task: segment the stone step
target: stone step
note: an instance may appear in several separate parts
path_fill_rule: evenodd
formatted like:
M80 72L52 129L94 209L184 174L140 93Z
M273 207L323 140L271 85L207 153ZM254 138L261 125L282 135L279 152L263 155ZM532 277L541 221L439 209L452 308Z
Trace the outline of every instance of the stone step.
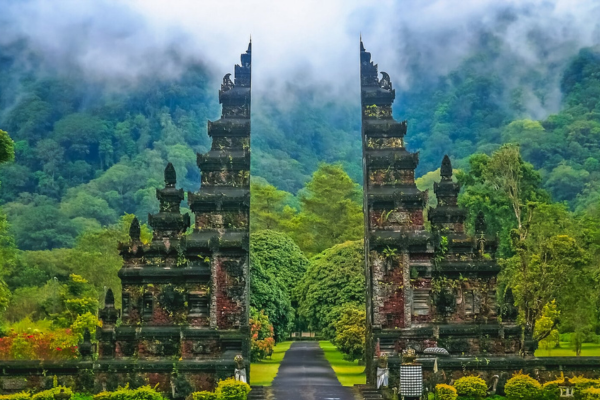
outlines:
M266 400L267 396L266 391L264 386L251 386L251 390L247 398L249 400Z
M384 398L383 397L379 390L378 391L375 387L368 385L355 385L356 388L360 394L363 400L381 400Z

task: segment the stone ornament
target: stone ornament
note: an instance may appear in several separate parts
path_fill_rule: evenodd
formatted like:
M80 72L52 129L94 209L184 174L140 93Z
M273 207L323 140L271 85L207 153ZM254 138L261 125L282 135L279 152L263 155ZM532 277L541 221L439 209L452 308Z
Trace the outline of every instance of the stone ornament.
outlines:
M387 353L382 353L378 359L377 376L377 389L388 386L389 377L388 358Z
M240 382L247 383L247 378L245 366L244 359L241 355L236 355L234 359L236 366L234 373L235 380Z

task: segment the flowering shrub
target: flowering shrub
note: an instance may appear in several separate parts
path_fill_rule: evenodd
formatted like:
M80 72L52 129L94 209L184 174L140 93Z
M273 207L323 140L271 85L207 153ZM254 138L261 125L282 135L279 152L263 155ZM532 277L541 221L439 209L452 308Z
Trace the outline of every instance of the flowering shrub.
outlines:
M505 386L505 391L506 395L509 400L538 400L541 396L541 384L536 380L527 375L519 373L514 375L511 379L508 380Z
M260 313L253 309L250 321L251 335L251 361L255 362L265 358L268 355L272 354L275 343L273 330L273 326L270 324L268 316L267 317L261 309Z
M454 383L458 395L471 398L480 399L485 397L487 393L487 386L485 382L482 378L474 376L467 376L459 379Z
M78 337L72 333L69 329L62 329L56 331L43 333L38 331L28 332L17 332L13 330L9 331L7 336L0 338L0 359L10 359L14 360L25 359L64 360L77 358L77 347Z
M449 385L443 384L438 384L435 388L435 399L438 400L456 400L458 396L457 391L454 387Z

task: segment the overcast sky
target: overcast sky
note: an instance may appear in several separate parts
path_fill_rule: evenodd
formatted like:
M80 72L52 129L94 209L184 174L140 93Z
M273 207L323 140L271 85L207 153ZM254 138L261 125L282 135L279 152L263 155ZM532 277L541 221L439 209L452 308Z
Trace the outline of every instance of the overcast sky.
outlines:
M25 35L37 49L58 65L74 63L82 67L92 76L134 78L139 73L158 70L168 74L178 72L181 60L201 60L218 76L231 72L252 34L253 48L253 85L259 90L286 82L328 85L334 92L358 89L358 40L361 33L366 47L383 70L391 74L395 87L406 87L414 77L407 75L407 65L417 63L426 73L443 72L457 65L468 52L478 28L486 26L505 38L514 51L522 55L524 63L536 63L536 54L524 44L523 37L533 29L543 31L548 41L563 46L571 42L573 48L600 43L600 2L589 0L511 0L406 0L402 1L320 0L269 1L255 0L129 0L0 0L0 21L3 27L0 44ZM499 16L511 15L507 24L498 22Z

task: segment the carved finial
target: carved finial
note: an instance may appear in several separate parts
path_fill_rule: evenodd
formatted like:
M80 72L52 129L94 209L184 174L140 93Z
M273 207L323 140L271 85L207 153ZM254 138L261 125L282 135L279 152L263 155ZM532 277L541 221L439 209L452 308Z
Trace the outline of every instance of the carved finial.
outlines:
M172 163L169 162L166 167L164 173L165 185L168 186L175 186L177 178L176 177L176 171Z
M234 84L232 80L230 79L231 73L228 73L224 76L223 81L221 86L221 90L224 92L229 90L233 88L234 86Z
M385 72L381 71L382 77L379 83L381 88L385 89L386 90L392 90L392 85L390 75Z
M140 240L141 232L141 228L138 220L135 216L131 223L129 231L130 238L135 241L139 241Z
M109 288L106 293L105 298L105 308L114 308L115 300L113 292L111 288Z
M485 233L487 226L486 228L486 223L484 213L480 210L476 217L475 224L475 229L476 233L481 234Z
M449 180L452 178L452 167L450 159L447 154L445 155L442 162L440 172L442 179Z

